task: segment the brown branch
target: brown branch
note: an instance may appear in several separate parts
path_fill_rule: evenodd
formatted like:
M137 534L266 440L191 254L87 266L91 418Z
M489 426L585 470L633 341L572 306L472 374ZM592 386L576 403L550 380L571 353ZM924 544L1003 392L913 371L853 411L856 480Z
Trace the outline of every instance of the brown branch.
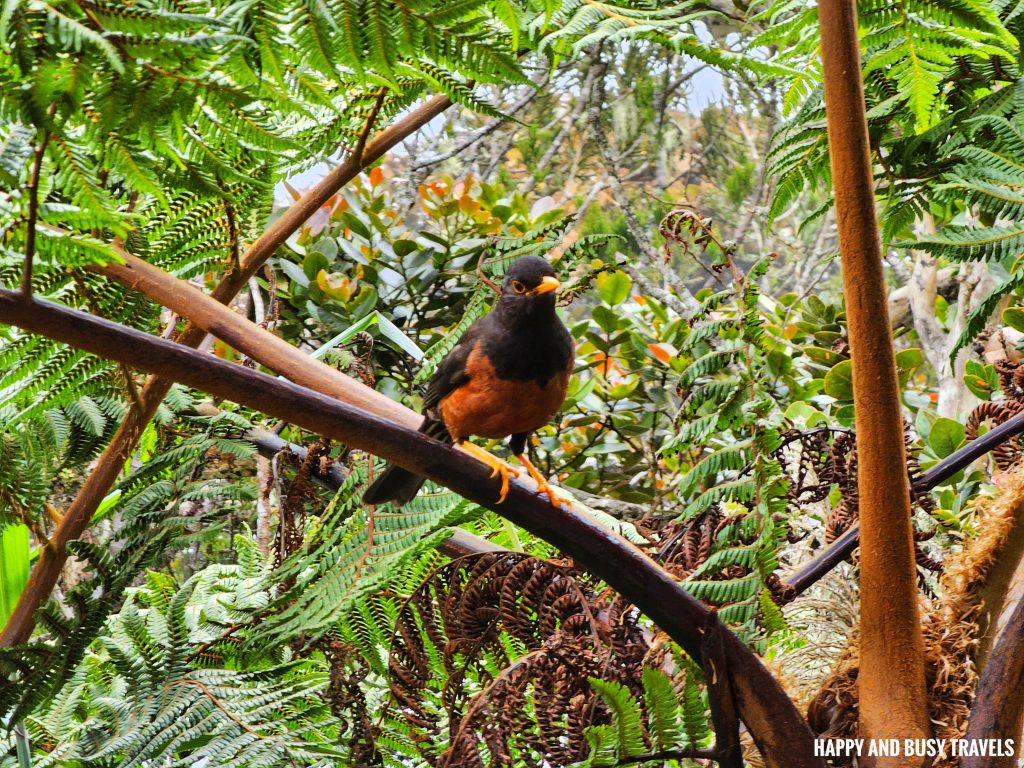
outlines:
M247 250L242 259L241 269L246 275L245 283L273 253L294 232L334 194L355 177L366 167L379 159L400 141L446 110L452 103L447 97L439 96L433 98L415 110L378 133L365 147L358 158L352 157L340 164L282 214Z
M725 652L723 637L724 628L714 611L710 611L705 624L702 644L703 662L712 722L715 734L714 758L722 768L744 768L739 736L739 720L736 710L732 687L731 674Z
M378 92L373 106L369 112L362 130L358 136L356 144L350 156L350 161L356 164L361 164L364 150L370 133L375 124L388 92L388 88L381 88Z
M0 648L28 641L33 628L35 612L52 592L67 556L65 545L82 534L98 506L113 485L141 435L173 383L170 379L151 378L142 390L139 403L128 412L124 421L101 456L51 537L53 547L44 549L0 637ZM353 179L368 164L377 160L401 140L420 128L452 104L447 97L439 96L432 99L377 134L365 147L360 163L349 159L338 166L283 213L247 250L240 263L233 265L214 290L212 296L218 302L228 304L283 242L344 185ZM178 338L182 343L195 348L207 336L203 330L189 325ZM109 264L104 271L108 274L117 272L119 265Z
M503 547L460 528L451 528L452 535L438 545L438 549L447 556L454 558L497 551L509 551ZM258 428L254 428L246 433L246 438L254 444L261 456L269 459L286 450L303 462L309 451L303 446L288 442L273 432ZM347 469L337 462L331 462L325 466L318 462L312 468L310 476L313 481L329 489L338 490L347 475Z
M25 245L25 253L21 283L21 294L26 301L31 299L32 293L31 285L36 243L36 229L39 205L38 194L42 163L51 135L47 129L34 153L33 165L27 190L28 200L27 227Z
M1005 627L997 639L978 684L975 701L972 706L968 728L964 738L969 741L995 739L1012 741L1011 755L967 756L962 763L962 768L1012 768L1017 765L1015 756L1020 753L1021 734L1024 730L1024 623L1024 599L1020 599Z
M189 321L191 326L203 335L209 333L244 355L294 382L347 402L354 406L395 422L416 428L422 420L422 416L300 350L274 334L205 294L202 290L121 249L117 249L118 255L124 260L124 264L110 264L94 269L142 293L157 303Z
M0 290L0 321L79 347L92 353L210 393L382 457L409 470L421 474L490 509L561 549L633 603L694 658L701 659L701 631L709 613L706 607L683 590L680 584L636 547L587 516L554 506L530 487L514 479L505 502L498 505L496 482L487 466L415 430L388 421L306 388L85 313L42 301L25 303L16 292ZM734 681L737 708L770 768L822 768L822 761L814 757L812 733L779 684L749 649L732 633L724 630L721 636Z

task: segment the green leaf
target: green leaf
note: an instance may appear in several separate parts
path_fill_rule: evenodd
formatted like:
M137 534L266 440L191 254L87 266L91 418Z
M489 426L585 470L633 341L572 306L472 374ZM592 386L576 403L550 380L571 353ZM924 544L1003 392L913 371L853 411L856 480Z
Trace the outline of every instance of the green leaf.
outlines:
M379 313L375 313L377 319L377 323L383 335L416 360L418 361L423 358L424 352L411 339L389 320Z
M965 364L964 384L975 396L982 400L989 400L994 392L998 391L999 387L998 375L992 365L985 365L969 359Z
M621 271L601 273L596 280L597 289L602 300L610 306L616 306L626 299L629 295L632 283L628 275Z
M840 401L851 401L853 397L852 362L845 359L833 367L826 375L824 381L824 393Z
M678 702L669 677L662 670L646 666L642 670L642 681L644 686L646 710L648 714L649 730L654 743L654 750L659 751L672 749L682 741L683 734Z
M909 348L895 353L895 360L896 366L899 370L909 372L918 368L924 364L925 360L922 350L918 348Z
M1024 307L1011 307L1004 310L1002 314L1002 320L1004 324L1016 330L1024 332Z
M419 249L420 247L415 241L408 239L400 239L392 243L392 247L395 253L398 257L403 258Z
M29 576L29 530L24 524L16 523L5 526L0 533L0 625L5 625L15 608Z
M952 454L963 444L965 436L965 426L951 419L940 417L932 425L928 438L928 444L939 458L944 458Z
M822 365L831 367L842 360L843 356L836 352L831 350L812 346L803 348L803 353L813 362Z

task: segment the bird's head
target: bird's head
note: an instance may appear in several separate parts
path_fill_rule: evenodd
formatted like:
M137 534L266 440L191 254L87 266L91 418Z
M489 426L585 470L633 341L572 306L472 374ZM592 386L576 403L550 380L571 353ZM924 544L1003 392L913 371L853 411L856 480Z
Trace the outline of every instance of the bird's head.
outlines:
M499 305L504 313L523 320L550 315L555 310L556 292L560 284L551 265L543 258L535 256L528 256L515 261L507 271L503 282Z

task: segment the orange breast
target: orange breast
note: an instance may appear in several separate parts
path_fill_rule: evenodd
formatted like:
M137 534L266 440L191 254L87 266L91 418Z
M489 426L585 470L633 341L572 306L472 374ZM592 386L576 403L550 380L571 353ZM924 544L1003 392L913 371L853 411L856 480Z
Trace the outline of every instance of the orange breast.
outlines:
M514 434L531 432L547 424L557 412L564 401L572 368L572 360L565 371L554 376L543 386L534 381L506 381L498 378L492 365L478 348L472 351L467 360L466 372L470 380L439 402L442 418L451 436L457 441L473 435L491 438L501 438Z

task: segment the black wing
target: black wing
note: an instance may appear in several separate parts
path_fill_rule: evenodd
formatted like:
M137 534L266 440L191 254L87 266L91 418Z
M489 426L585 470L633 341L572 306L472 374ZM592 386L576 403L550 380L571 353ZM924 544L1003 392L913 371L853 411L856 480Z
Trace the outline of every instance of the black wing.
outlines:
M488 315L470 326L456 345L440 362L428 384L423 399L422 410L425 416L432 419L440 419L437 408L441 400L469 380L466 370L467 361L480 336Z

